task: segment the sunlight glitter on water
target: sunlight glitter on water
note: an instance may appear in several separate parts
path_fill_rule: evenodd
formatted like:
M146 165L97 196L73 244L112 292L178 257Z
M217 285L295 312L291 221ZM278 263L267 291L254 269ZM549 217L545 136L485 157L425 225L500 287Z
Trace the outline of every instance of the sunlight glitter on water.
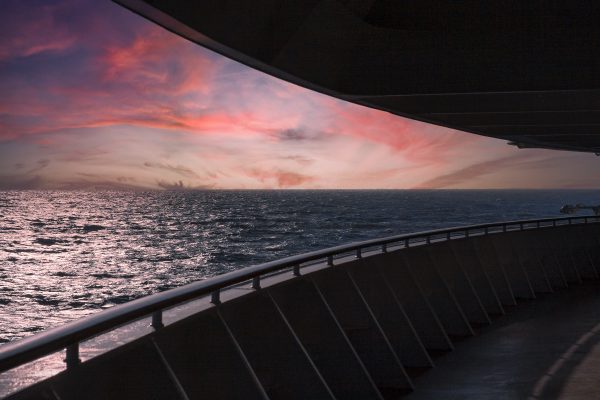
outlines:
M559 215L558 210L563 203L597 203L599 191L209 191L187 192L76 192L54 191L0 191L0 343L16 339L139 297L233 270L287 256L349 242L429 229L483 222Z

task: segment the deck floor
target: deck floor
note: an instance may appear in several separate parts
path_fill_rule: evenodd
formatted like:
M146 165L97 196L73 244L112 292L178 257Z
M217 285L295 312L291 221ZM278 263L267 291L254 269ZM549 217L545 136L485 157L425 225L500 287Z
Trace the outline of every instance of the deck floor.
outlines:
M476 336L457 343L454 351L435 359L436 366L415 379L416 391L403 398L412 400L425 399L443 399L447 400L470 399L600 399L600 283L589 282L548 294L538 295L537 299L520 302L518 306L509 309L507 315L496 318L490 326L480 330Z

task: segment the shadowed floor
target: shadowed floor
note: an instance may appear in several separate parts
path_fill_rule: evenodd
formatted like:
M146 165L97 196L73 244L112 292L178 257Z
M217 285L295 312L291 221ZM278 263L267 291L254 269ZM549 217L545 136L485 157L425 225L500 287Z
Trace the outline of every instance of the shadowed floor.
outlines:
M600 398L600 284L588 282L582 285L575 286L546 295L541 295L534 301L521 302L508 314L497 319L492 325L481 330L478 335L456 344L455 350L436 359L436 367L415 379L415 392L404 398L411 399L444 399L448 400L469 399L587 399Z

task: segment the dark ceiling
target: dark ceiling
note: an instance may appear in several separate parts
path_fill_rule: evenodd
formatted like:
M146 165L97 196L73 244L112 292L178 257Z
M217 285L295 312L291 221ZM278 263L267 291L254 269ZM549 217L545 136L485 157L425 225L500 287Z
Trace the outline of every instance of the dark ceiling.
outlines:
M600 1L520 0L464 0L460 1L396 0L116 0L121 4L157 23L193 41L260 70L306 87L346 100L411 118L483 135L504 139L521 147L539 147L600 153Z

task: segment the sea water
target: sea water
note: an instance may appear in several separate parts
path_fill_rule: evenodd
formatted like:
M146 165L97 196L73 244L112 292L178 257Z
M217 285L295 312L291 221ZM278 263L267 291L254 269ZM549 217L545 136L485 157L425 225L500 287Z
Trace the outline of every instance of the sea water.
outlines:
M486 222L544 217L558 217L560 207L567 203L600 204L600 191L566 190L445 190L441 191L389 190L340 191L332 190L288 190L284 191L169 191L165 192L71 191L0 191L0 343L5 343L130 300L226 272L292 255L351 242L404 233Z

